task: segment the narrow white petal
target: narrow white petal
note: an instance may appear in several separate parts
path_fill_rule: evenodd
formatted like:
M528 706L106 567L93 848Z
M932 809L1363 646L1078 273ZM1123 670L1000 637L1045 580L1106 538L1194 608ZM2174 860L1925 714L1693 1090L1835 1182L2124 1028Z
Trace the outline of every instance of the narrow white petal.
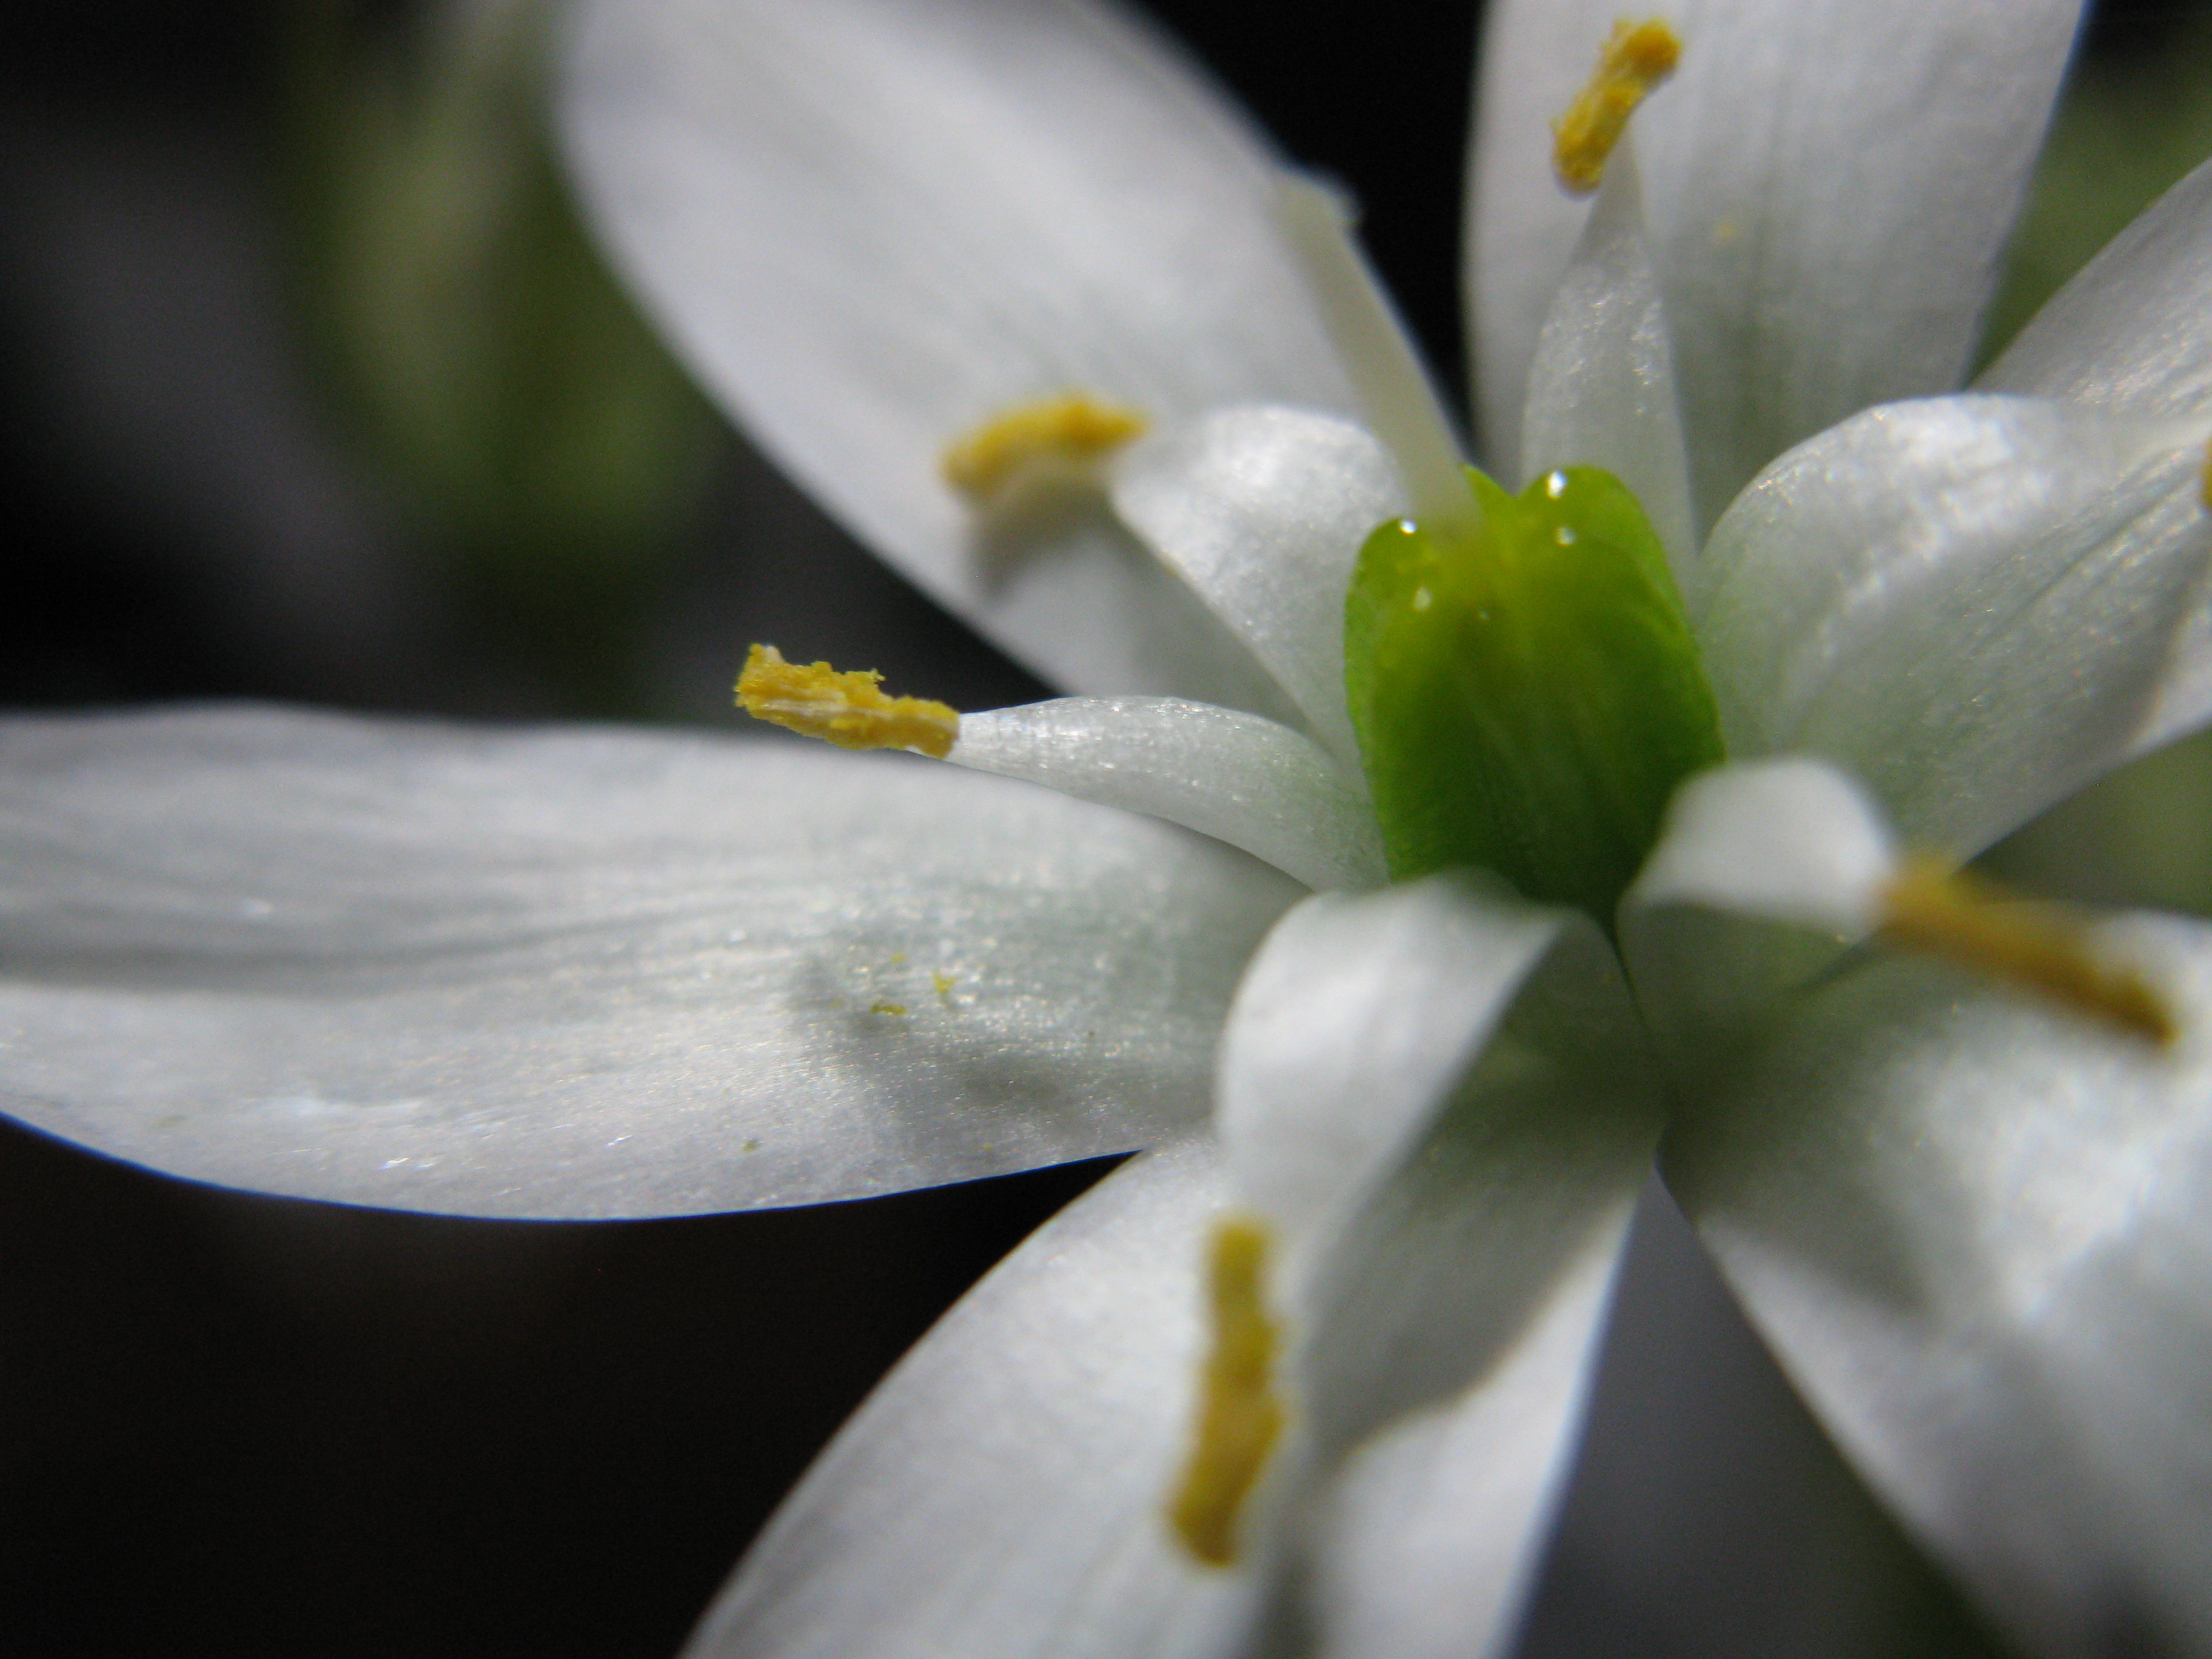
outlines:
M2049 302L1977 383L1984 389L2066 398L2137 413L2187 415L2203 412L2212 400L2212 162L2207 162L2176 185L2135 221Z
M1571 1447L1613 1264L1658 1127L1656 1077L1608 950L1588 921L1438 879L1365 897L1321 896L1299 908L1268 939L1239 994L1224 1044L1218 1118L1238 1200L1273 1222L1285 1249L1279 1291L1294 1333L1299 1436L1279 1504L1309 1565L1277 1594L1302 1597L1317 1653L1453 1656L1498 1650L1510 1638Z
M237 709L9 723L0 743L0 1103L26 1123L114 1155L222 1184L397 1207L495 1215L629 1216L811 1201L981 1175L1140 1145L1202 1111L1215 1036L1243 958L1297 889L1242 854L1164 824L915 760L840 756L792 744L575 730L507 732Z
M1685 0L1661 9L1683 40L1681 69L1634 117L1656 260L1674 333L1699 519L1707 521L1774 454L1863 407L1955 386L1967 365L2001 249L2016 213L2074 34L2081 0ZM1565 200L1549 175L1550 122L1588 73L1620 7L1612 0L1509 0L1489 22L1473 178L1468 269L1488 444L1507 440L1553 290L1566 265L1585 210Z
M1220 1198L1218 1161L1203 1143L1146 1155L1115 1174L1030 1240L959 1304L899 1365L817 1462L732 1580L686 1650L688 1659L1018 1659L1044 1654L1081 1659L1234 1654L1250 1586L1243 1577L1200 1571L1173 1545L1162 1510L1183 1449L1201 1336L1200 1272L1206 1224Z
M589 213L690 365L766 448L870 544L1041 672L1074 690L1228 696L1205 653L1163 654L1147 638L1153 592L1111 538L1079 538L1034 555L1020 538L988 538L938 470L949 444L1012 404L1074 389L1133 406L1164 429L1224 403L1271 398L1350 411L1350 398L1296 267L1274 229L1273 165L1261 140L1170 46L1116 10L1071 0L597 0L573 28L561 112Z
M1362 415L1389 456L1415 515L1439 528L1468 524L1472 517L1460 446L1416 345L1354 237L1346 205L1334 192L1313 181L1287 174L1283 178L1279 212L1285 239L1297 252L1359 402Z
M1357 766L1359 756L1346 705L1343 645L1345 599L1360 548L1377 525L1406 511L1406 501L1386 454L1362 428L1325 415L1278 406L1247 406L1220 410L1192 428L1133 452L1115 487L1115 507L1237 634L1295 700L1313 730L1340 759Z
M1608 1200L1577 1218L1584 1231L1549 1239L1558 1252L1540 1296L1518 1312L1519 1329L1471 1388L1393 1423L1349 1456L1319 1516L1315 1596L1324 1638L1318 1650L1332 1659L1366 1659L1377 1654L1438 1659L1512 1653L1532 1573L1549 1540L1551 1515L1571 1465L1626 1231L1626 1213ZM1526 1215L1498 1216L1461 1240L1475 1261Z
M2166 1053L1932 965L1880 954L1859 958L1800 997L1759 1047L1685 1097L1694 1107L1668 1144L1668 1178L1778 1355L1864 1472L2027 1652L2072 1659L2121 1652L2212 1651L2212 1060L2203 1016L2212 1002L2212 933L2198 924L2142 920L2110 928L2107 945L2162 974L2191 1015L2179 1049ZM1696 974L1700 958L1684 955L1672 970Z
M1632 146L1624 146L1610 165L1602 190L1545 322L1529 375L1518 477L1522 484L1540 472L1575 464L1600 466L1615 474L1635 494L1666 548L1678 581L1687 584L1697 550L1681 419L1675 390L1671 337L1644 233L1640 187Z
M1494 0L1485 9L1464 214L1463 275L1476 404L1477 448L1490 469L1502 477L1514 472L1525 448L1521 425L1540 331L1591 211L1589 202L1568 196L1553 176L1552 125L1588 78L1620 7L1583 0Z
M1354 778L1304 733L1259 716L1176 698L1069 698L962 717L959 739L948 759L956 764L1047 786L1076 798L1159 817L1243 848L1316 889L1377 887L1387 879L1387 869L1372 810Z
M1798 448L1766 471L1713 530L1689 602L1733 754L1803 750L1836 758L1871 786L1907 836L1960 854L1974 851L2135 751L2169 678L2190 666L2174 654L2212 553L2212 522L2201 502L2202 452L2188 428L2045 400L1978 395L1923 400L1870 410Z

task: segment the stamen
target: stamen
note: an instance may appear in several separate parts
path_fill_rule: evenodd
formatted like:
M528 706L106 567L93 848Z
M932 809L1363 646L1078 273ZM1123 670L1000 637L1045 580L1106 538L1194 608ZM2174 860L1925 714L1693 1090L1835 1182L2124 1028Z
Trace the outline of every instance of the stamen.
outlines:
M1016 405L990 418L955 441L941 457L944 478L980 510L995 513L1039 483L1095 483L1100 464L1116 450L1143 434L1149 424L1138 411L1076 391Z
M1555 173L1570 194L1587 195L1600 187L1607 159L1623 135L1631 115L1647 95L1672 74L1679 60L1681 42L1667 23L1656 18L1639 23L1620 20L1601 50L1593 76L1553 126Z
M958 712L941 702L908 696L890 697L879 690L881 675L872 671L836 672L824 660L806 666L787 662L774 646L753 645L736 687L737 703L754 717L849 750L903 749L943 760L957 740Z
M2209 511L2212 511L2212 442L2208 442L2205 462L2200 475L2200 501Z
M2013 898L1982 878L1928 859L1907 860L1880 897L1880 936L2026 988L2161 1046L2171 1045L2179 1036L2179 1022L2160 994L2137 971L2099 961L2090 951L2082 922L2056 907Z
M1322 185L1288 173L1280 181L1277 220L1293 252L1298 256L1326 325L1372 431L1389 453L1407 489L1414 516L1435 533L1470 527L1476 516L1460 449L1437 393L1402 324L1349 232L1344 205Z
M1231 1566L1237 1558L1237 1525L1241 1512L1283 1429L1286 1413L1274 1389L1273 1370L1280 1333L1266 1309L1264 1279L1271 1238L1264 1224L1251 1218L1233 1218L1218 1224L1212 1240L1209 1267L1213 1341L1200 1378L1200 1397L1191 1454L1167 1514L1176 1537L1200 1563L1218 1567Z

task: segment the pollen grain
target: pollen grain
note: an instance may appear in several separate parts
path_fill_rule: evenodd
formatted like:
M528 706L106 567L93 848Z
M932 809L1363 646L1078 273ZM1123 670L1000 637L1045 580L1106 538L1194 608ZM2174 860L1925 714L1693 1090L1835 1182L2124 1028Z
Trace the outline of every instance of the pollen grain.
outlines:
M2179 1036L2179 1025L2166 999L2132 968L2102 961L2092 952L2081 920L2057 907L2011 896L1984 879L1929 858L1908 860L1882 893L1879 937L2023 988L2165 1048Z
M871 671L837 672L823 660L809 665L789 663L774 646L753 645L736 687L737 703L754 717L849 750L902 749L943 760L958 738L959 714L943 702L908 696L890 697L880 690L881 675Z
M1272 1241L1266 1227L1255 1218L1237 1216L1220 1222L1212 1241L1208 1271L1212 1345L1201 1371L1199 1404L1191 1451L1166 1513L1175 1535L1194 1559L1207 1566L1229 1567L1237 1559L1240 1516L1285 1426L1286 1413L1274 1385L1280 1330L1266 1307L1265 1275Z
M1674 71L1682 48L1680 39L1665 21L1655 18L1638 22L1620 19L1601 48L1596 70L1553 126L1555 173L1571 195L1588 195L1601 184L1607 161L1626 131L1629 118L1644 98Z

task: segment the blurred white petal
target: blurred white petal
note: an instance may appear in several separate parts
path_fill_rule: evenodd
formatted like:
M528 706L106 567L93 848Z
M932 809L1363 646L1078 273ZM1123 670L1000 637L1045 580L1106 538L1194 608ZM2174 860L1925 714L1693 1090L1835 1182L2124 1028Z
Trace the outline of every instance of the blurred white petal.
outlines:
M2182 179L2139 216L2051 300L1976 383L1980 389L2064 398L2137 414L2196 415L2212 403L2212 309L2205 302L2212 286L2212 161Z
M1970 394L1869 410L1787 454L1741 496L1712 532L1689 605L1734 754L1807 750L1837 759L1867 781L1907 836L1957 854L1974 852L2130 754L2167 677L2191 666L2174 651L2212 550L2212 524L2201 499L2202 452L2186 427L2045 400Z
M2212 436L2212 162L2192 172L2140 216L2051 301L1976 384L1989 390L2057 396L2124 411L2206 419ZM2144 753L2212 720L2212 587L2196 595L2186 632L2134 748Z
M1379 832L1362 787L1304 733L1253 714L1177 699L1120 697L1065 699L962 717L958 743L947 758L955 764L1043 785L1080 799L1153 815L1239 847L1316 889L1379 886L1388 878Z
M1141 1145L1203 1114L1214 1040L1243 960L1298 889L1244 854L1159 823L917 760L842 756L781 744L576 729L519 732L236 709L13 722L0 729L0 1094L9 1115L68 1139L189 1177L296 1195L471 1214L581 1217L675 1213L819 1200L1005 1171Z
M1290 1541L1308 1559L1278 1596L1301 1596L1317 1653L1441 1656L1491 1651L1509 1640L1569 1460L1617 1253L1660 1123L1656 1075L1610 952L1588 921L1437 879L1368 896L1322 896L1297 908L1268 938L1239 993L1224 1039L1218 1113L1237 1199L1273 1221L1285 1246L1279 1291L1297 1344L1293 1390L1300 1427L1279 1504L1296 1515Z
M2160 975L2190 1018L2182 1046L2169 1053L1937 966L1886 954L1863 954L1795 995L1760 1044L1707 1073L1668 1142L1668 1179L1780 1357L1859 1465L2026 1651L2071 1659L2126 1651L2202 1652L2212 1644L2212 1074L2202 1012L2212 1001L2212 933L2201 924L2140 919L2106 927L2104 945ZM1698 974L1705 957L1680 955L1674 970Z
M1359 756L1345 702L1343 642L1345 597L1360 547L1375 527L1407 509L1391 462L1372 436L1350 422L1308 410L1248 405L1221 410L1192 428L1133 452L1117 479L1113 499L1120 513L1195 590L1285 688L1320 738L1344 762L1356 766Z
M1966 368L2003 242L2015 216L2075 31L2081 0L1684 0L1663 12L1685 45L1680 70L1634 117L1655 258L1674 337L1698 517L1708 523L1759 467L1784 448L1867 405L1954 386ZM1539 330L1587 213L1552 180L1550 125L1587 76L1620 7L1613 0L1502 0L1487 21L1471 177L1467 270L1486 446L1509 457Z
M1073 690L1162 692L1245 703L1244 664L1130 544L1102 532L1032 547L990 540L938 471L949 444L1012 404L1073 389L1132 405L1164 430L1225 403L1274 400L1349 410L1348 392L1271 218L1274 186L1265 143L1170 44L1117 11L1068 0L599 0L576 19L562 98L563 125L590 216L690 365L768 451L880 554L1046 677Z
M1200 1344L1200 1272L1206 1228L1222 1191L1217 1157L1209 1141L1165 1147L1127 1164L1030 1239L957 1305L886 1379L813 1466L715 1603L686 1650L687 1659L1015 1659L1047 1653L1077 1659L1234 1654L1252 1586L1244 1577L1201 1571L1173 1543L1162 1511L1184 1448Z
M1743 912L1842 934L1859 934L1875 924L1876 890L1895 872L1896 849L1886 822L1852 779L1816 759L1790 757L1726 766L1691 779L1669 805L1661 839L1625 902L1625 926L1633 927L1638 910L1656 906L1695 904Z

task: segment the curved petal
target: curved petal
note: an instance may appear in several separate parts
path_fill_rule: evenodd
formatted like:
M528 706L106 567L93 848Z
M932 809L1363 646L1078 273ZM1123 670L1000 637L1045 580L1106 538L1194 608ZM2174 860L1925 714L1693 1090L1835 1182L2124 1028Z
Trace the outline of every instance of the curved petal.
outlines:
M1364 793L1320 747L1299 732L1255 715L1175 698L1066 698L961 718L959 739L947 759L960 766L1036 782L1082 799L1157 816L1241 848L1316 889L1380 886L1388 878L1379 831Z
M1802 750L1834 757L1869 782L1907 836L1960 854L1978 849L2135 751L2168 678L2190 665L2175 650L2212 553L2196 434L2172 423L2035 399L1962 395L1872 410L1791 452L1761 477L1713 530L1689 604L1733 754Z
M26 1123L100 1150L202 1180L303 1196L479 1215L581 1217L662 1214L818 1200L1006 1170L1142 1144L1202 1110L1215 1036L1243 959L1297 889L1243 854L1169 826L949 769L781 744L584 730L483 731L247 708L9 723L0 738L0 1102Z
M596 0L576 21L562 103L566 136L592 218L688 363L775 457L872 547L1040 672L1076 690L1166 692L1236 702L1243 665L1225 639L1194 635L1170 586L1149 581L1138 550L1113 538L989 535L939 473L947 446L1015 404L1073 390L1131 405L1164 429L1222 404L1267 398L1348 410L1349 397L1297 270L1273 229L1271 162L1259 138L1170 46L1116 10L1071 0ZM1156 641L1151 613L1164 606L1183 649Z
M2212 931L2199 924L2141 920L2106 928L2098 948L2159 979L2186 1023L2181 1043L2166 1050L1957 971L1848 940L1890 854L1869 806L1832 771L1798 761L1726 770L1692 785L1622 915L1622 937L1638 990L1681 1102L1663 1152L1667 1179L1778 1352L1861 1468L2028 1650L2058 1656L2203 1650L2212 1636L2212 1538L2200 1523L2212 1498Z
M2202 1013L2212 1002L2212 930L2174 921L2139 920L2109 929L2106 944L2162 973L2193 1016L2183 1048L2169 1054L1920 961L1864 954L1802 994L1724 1073L1709 1070L1666 1150L1667 1177L1769 1340L1858 1464L2027 1651L2058 1656L2207 1651L2212 1636L2212 1064Z
M1358 750L1346 705L1343 644L1345 599L1361 546L1378 525L1406 510L1401 487L1382 446L1361 427L1310 410L1247 405L1218 411L1183 432L1133 452L1115 483L1114 502L1121 514L1195 590L1291 696L1320 739L1346 765L1358 765Z
M1638 171L1632 148L1625 147L1608 168L1604 187L1546 318L1529 375L1518 474L1523 484L1539 471L1576 465L1600 466L1617 476L1638 498L1665 548L1678 583L1687 586L1696 561L1697 546L1681 419L1675 388L1671 337L1645 240Z
M1976 384L1990 390L2055 396L2135 413L2204 417L2212 401L2212 162L2207 162L2168 191L2055 296ZM2132 752L2143 754L2212 720L2212 591L2197 595L2183 640Z
M1162 1512L1183 1447L1200 1346L1204 1230L1220 1198L1218 1158L1205 1140L1146 1155L1117 1171L1033 1237L963 1299L894 1370L809 1471L708 1613L686 1650L687 1659L1024 1659L1043 1652L1073 1659L1235 1653L1249 1608L1249 1586L1239 1577L1202 1571L1178 1553Z
M1863 406L1952 387L1966 369L2002 247L2017 211L2075 32L2081 0L1683 0L1668 15L1685 43L1680 70L1634 118L1656 260L1674 337L1699 518L1707 523L1773 455ZM1488 442L1504 449L1516 420L1538 331L1587 210L1563 197L1549 175L1549 125L1587 76L1619 8L1613 0L1507 0L1488 23L1472 179L1468 270Z
M1300 1433L1273 1498L1295 1551L1275 1591L1322 1655L1455 1656L1500 1650L1510 1638L1570 1456L1618 1253L1658 1127L1656 1078L1608 949L1588 921L1439 879L1362 897L1322 896L1294 910L1267 939L1239 993L1224 1042L1218 1118L1237 1197L1273 1222L1285 1249L1280 1294L1294 1333Z
M2212 309L2205 302L2212 286L2212 161L2206 162L2166 191L2052 298L1976 383L1980 389L2063 398L2140 414L2194 415L2212 401Z

